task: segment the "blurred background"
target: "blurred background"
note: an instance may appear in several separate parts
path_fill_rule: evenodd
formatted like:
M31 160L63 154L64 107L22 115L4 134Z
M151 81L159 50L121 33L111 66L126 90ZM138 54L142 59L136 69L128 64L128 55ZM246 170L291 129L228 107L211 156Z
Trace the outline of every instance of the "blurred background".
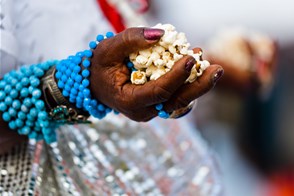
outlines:
M269 195L278 196L294 195L294 86L294 1L288 0L241 0L237 1L229 0L220 1L212 0L201 1L191 0L176 1L166 0L149 0L150 6L144 16L147 22L152 26L158 23L169 23L174 25L178 31L185 32L191 45L201 47L211 62L218 63L224 66L225 74L220 83L209 93L200 98L192 119L196 124L203 136L215 151L223 174L223 179L227 195Z

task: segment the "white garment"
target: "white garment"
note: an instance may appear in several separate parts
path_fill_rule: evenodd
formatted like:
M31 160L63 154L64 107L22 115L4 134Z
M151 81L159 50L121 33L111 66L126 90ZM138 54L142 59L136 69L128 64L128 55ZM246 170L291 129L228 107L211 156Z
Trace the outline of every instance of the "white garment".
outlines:
M100 9L95 0L47 0L1 0L1 23L4 28L1 28L1 60L0 77L9 70L14 69L16 64L31 64L50 59L61 59L80 50L87 48L87 43L91 40L95 40L97 32L104 34L108 31L112 31L112 28L105 19L99 10Z

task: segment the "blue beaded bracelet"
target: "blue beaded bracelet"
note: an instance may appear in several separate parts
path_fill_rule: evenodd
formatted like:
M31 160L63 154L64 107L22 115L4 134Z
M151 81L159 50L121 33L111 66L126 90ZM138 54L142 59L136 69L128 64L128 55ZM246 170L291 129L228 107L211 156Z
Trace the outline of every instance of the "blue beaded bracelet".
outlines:
M0 110L2 113L2 119L7 122L10 129L15 130L22 135L28 135L29 138L39 140L44 139L47 143L51 143L56 141L56 135L54 131L55 125L49 122L50 120L46 111L45 104L41 98L42 94L41 90L38 88L40 84L40 80L43 76L47 70L57 63L57 61L48 61L46 62L29 66L23 66L18 70L14 70L4 75L3 79L0 82Z
M111 32L107 32L106 36L100 35L96 36L96 41L91 41L89 44L90 49L79 52L74 55L68 57L68 58L61 61L56 65L56 72L55 76L57 80L58 88L61 89L63 96L68 98L70 103L75 104L76 107L84 110L94 117L100 119L104 118L106 115L112 111L112 109L104 104L93 98L92 97L89 87L90 86L90 82L89 78L91 73L89 69L91 65L89 58L91 58L93 54L92 50L96 48L98 43L107 38L113 37L115 35Z

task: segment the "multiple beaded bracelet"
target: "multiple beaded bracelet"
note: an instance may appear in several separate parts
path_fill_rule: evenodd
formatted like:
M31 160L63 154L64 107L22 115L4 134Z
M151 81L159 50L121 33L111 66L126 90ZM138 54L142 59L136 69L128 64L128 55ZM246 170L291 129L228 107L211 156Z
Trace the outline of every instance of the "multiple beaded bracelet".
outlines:
M90 115L84 115L85 111L96 118L103 119L112 109L96 100L92 98L89 87L91 82L89 80L90 72L89 68L91 64L89 59L93 55L92 50L96 48L98 43L105 38L103 35L98 35L95 41L89 43L90 49L77 53L73 56L70 56L66 59L59 61L48 61L39 64L28 66L23 66L18 70L7 73L0 82L0 111L2 114L2 119L7 122L10 129L15 130L22 135L28 135L29 139L44 140L48 143L56 142L56 136L55 129L62 124L70 124L78 122L89 122L85 120ZM51 96L56 102L57 106L52 108L49 103L48 98L44 89L50 89ZM107 32L106 39L115 35L111 32ZM59 96L58 88L62 91ZM80 112L83 113L83 115L76 114ZM73 103L76 108L71 107ZM73 110L74 115L71 115ZM50 75L51 72L55 74ZM47 102L45 103L42 98Z
M44 139L48 143L56 142L56 136L55 129L62 124L85 123L90 114L95 118L102 119L113 110L104 104L93 98L89 89L90 83L90 70L91 62L89 59L93 56L93 51L97 46L97 44L103 40L114 36L113 32L108 32L106 36L98 35L95 41L91 41L89 44L90 49L79 52L61 61L48 61L39 64L28 66L22 66L19 70L6 73L0 83L0 112L2 112L2 119L8 123L10 129L15 130L20 134L25 135L32 139L40 140ZM155 107L158 112L158 116L162 118L169 118L169 114L163 110L163 104L157 104ZM51 106L48 96L46 92L49 88L49 93L55 101L56 106ZM127 66L131 72L136 70L132 62L128 61ZM41 99L44 98L45 102Z
M54 131L55 125L49 122L48 114L46 110L44 101L41 99L42 93L40 89L38 88L40 84L40 80L49 69L56 64L56 61L47 61L47 62L29 66L22 66L19 70L10 72L4 75L3 79L0 82L0 110L3 114L2 115L2 119L7 122L10 129L15 130L22 135L26 135L30 138L39 140L44 139L47 143L51 143L56 141L56 136Z
M90 83L89 78L90 74L89 67L91 66L91 62L89 59L93 55L92 51L96 48L98 43L105 39L104 35L99 35L96 37L96 41L92 41L88 44L91 50L87 50L80 52L76 53L74 56L70 56L66 59L59 62L56 66L56 72L55 76L58 81L58 88L62 90L62 96L69 98L69 102L73 104L78 108L87 111L91 115L96 118L100 119L104 118L104 117L113 110L111 108L101 103L97 100L92 98L89 87ZM106 33L106 39L114 36L115 35L111 32ZM80 63L82 66L81 68Z

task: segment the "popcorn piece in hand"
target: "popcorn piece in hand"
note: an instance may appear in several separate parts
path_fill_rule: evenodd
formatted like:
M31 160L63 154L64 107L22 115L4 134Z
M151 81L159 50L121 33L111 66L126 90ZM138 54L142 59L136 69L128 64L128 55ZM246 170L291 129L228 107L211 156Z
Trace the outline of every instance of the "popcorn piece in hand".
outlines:
M190 45L187 41L185 34L181 32L179 33L176 31L174 26L170 24L158 24L153 28L157 28L165 30L165 33L158 43L154 46L150 48L134 53L130 54L129 58L132 63L133 61L135 68L139 70L132 72L131 79L132 84L143 84L149 80L156 80L167 72L171 70L175 63L177 61L186 55L190 55L194 57L196 61L196 63L192 69L191 73L186 82L191 82L196 81L197 77L201 76L204 70L210 65L208 61L202 60L202 50L195 54L194 55L193 50L189 50Z
M133 71L131 75L131 82L134 84L143 84L147 82L146 73L142 71L138 70L139 71Z

